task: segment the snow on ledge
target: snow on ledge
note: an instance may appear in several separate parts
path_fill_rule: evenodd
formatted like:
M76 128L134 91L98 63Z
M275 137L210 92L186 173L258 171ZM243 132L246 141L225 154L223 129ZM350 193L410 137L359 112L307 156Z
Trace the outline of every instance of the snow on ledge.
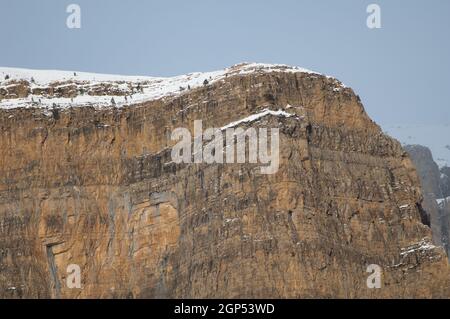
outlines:
M405 248L402 248L401 251L400 256L406 256L414 252L418 252L422 253L426 251L432 250L438 248L430 242L429 239L425 238L419 242L411 245Z
M239 120L230 123L222 127L221 128L222 131L231 128L233 128L240 125L240 124L253 122L264 117L269 115L288 118L294 116L298 119L300 119L294 114L292 114L284 111L280 109L278 111L268 110L270 109L265 109L261 112L256 114L253 114L249 116Z

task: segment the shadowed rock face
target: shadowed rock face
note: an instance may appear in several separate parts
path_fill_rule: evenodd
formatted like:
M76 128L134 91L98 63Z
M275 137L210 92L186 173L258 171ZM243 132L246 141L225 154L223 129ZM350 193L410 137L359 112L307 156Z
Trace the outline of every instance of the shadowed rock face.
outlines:
M442 167L440 171L441 173L441 177L440 184L443 197L444 198L450 197L450 167Z
M447 168L439 169L438 165L434 162L431 152L427 147L419 145L406 145L405 150L409 153L416 168L421 182L424 198L423 206L429 217L433 236L433 242L437 245L442 246L450 254L449 240L450 224L450 201L445 200L448 196L447 188L448 178L446 174Z
M442 193L440 185L440 173L438 165L434 161L430 149L424 146L418 145L407 145L404 149L408 152L417 168L417 171L421 182L424 195L432 194L436 198L442 198Z
M448 263L443 250L430 244L431 230L424 223L420 185L414 166L398 142L383 134L379 127L368 118L358 97L348 88L337 88L335 80L316 74L277 72L268 73L254 72L249 74L229 76L218 82L187 91L181 95L121 108L96 109L87 107L69 109L51 114L39 109L0 110L1 181L0 185L0 298L39 297L83 298L87 297L184 298L223 297L308 298L347 297L351 298L420 297L446 298L450 296ZM246 126L280 128L280 164L278 172L272 175L259 175L259 164L176 164L172 162L170 133L176 127L186 127L193 131L193 120L203 119L203 127L220 127L268 108L274 110L283 109L298 116L285 118L268 116ZM366 268L371 264L382 266L382 289L368 289ZM69 289L66 284L67 268L72 263L81 267L82 289Z

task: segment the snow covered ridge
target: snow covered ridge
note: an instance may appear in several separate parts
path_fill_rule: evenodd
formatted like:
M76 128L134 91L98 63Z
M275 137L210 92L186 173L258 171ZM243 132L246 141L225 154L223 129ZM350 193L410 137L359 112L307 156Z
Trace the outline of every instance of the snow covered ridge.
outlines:
M182 94L188 90L221 81L228 77L257 73L283 72L288 73L302 73L322 75L316 72L301 68L284 65L272 64L244 63L219 71L200 73L193 73L169 78L138 76L125 76L66 71L20 69L16 68L0 68L0 109L7 109L32 107L41 108L64 108L82 106L109 107L113 106L117 107L149 101ZM346 86L336 80L336 91Z

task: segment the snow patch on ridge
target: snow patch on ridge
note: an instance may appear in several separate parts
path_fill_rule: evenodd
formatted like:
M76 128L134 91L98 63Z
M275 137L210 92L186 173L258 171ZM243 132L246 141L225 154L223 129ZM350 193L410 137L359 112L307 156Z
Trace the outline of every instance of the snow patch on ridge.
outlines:
M267 109L265 109L261 112L256 114L253 114L247 117L230 123L222 127L221 128L222 131L227 129L229 128L233 128L240 125L240 124L253 122L266 116L269 115L288 118L297 115L289 113L282 110L275 111Z

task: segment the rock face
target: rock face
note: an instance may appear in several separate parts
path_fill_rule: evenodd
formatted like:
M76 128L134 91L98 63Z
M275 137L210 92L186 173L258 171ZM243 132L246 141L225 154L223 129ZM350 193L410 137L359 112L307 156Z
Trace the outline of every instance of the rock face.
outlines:
M423 190L424 198L423 206L429 217L433 236L433 242L437 245L444 247L444 248L450 256L450 249L449 245L450 241L449 235L450 231L450 204L449 206L446 199L449 195L447 189L448 178L446 174L447 168L440 169L434 161L431 151L427 147L419 145L406 145L405 149L410 155L415 166L416 166Z
M445 198L450 197L450 167L442 167L440 171L441 173L440 186L442 193L443 198Z
M416 165L418 174L420 179L424 195L432 195L436 198L442 198L442 193L440 185L440 173L438 165L434 161L432 154L429 148L419 145L406 145L405 149L409 154L414 164Z
M97 107L86 105L65 108L33 106L0 110L1 181L0 188L0 297L5 298L115 298L229 298L233 297L296 298L376 298L399 297L450 298L450 268L443 249L430 244L431 232L423 209L420 184L413 164L398 142L385 135L366 114L357 95L334 79L306 71L277 66L240 65L210 78L195 75L207 82L155 99L118 107ZM203 120L203 127L221 127L265 109L282 110L296 115L291 117L264 116L257 121L244 123L243 127L278 127L280 131L280 164L277 174L262 175L257 164L175 164L171 158L171 131L184 126L193 131L193 120ZM370 290L366 284L370 263L382 268L382 288ZM80 265L82 289L69 288L67 267L72 264ZM3 93L2 105L14 105L14 99ZM16 99L32 97L26 92Z

